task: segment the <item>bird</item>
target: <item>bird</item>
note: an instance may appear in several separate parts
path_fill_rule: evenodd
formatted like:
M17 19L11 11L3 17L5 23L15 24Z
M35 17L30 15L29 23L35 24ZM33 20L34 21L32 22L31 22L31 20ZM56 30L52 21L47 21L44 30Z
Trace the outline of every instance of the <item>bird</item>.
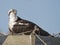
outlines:
M36 33L37 35L46 36L51 36L51 34L50 34L46 31L44 30L36 24L32 22L25 19L23 19L17 16L17 10L15 9L10 9L8 12L9 21L8 26L8 30L9 28L10 33L15 34L13 33L17 34L24 33L22 34L29 35L33 33Z

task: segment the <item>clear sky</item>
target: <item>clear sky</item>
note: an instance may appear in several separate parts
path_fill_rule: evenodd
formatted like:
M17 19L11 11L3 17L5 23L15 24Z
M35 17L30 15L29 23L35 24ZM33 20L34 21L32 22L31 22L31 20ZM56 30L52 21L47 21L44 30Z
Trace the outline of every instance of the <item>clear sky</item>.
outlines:
M46 31L50 33L51 34L55 33L59 33L60 31L60 0L0 0L0 29L2 32L7 33L8 31L8 10L12 8L17 10L18 11L17 14L18 16L24 19L31 21L35 23L45 30Z

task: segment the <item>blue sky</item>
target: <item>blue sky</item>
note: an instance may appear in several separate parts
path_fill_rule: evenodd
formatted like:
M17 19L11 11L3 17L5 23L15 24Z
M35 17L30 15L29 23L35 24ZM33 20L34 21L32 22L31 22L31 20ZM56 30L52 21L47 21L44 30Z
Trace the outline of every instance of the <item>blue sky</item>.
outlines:
M55 33L59 33L60 31L60 0L0 0L0 29L3 33L7 33L8 31L8 10L12 8L16 9L18 11L17 15L22 18L33 22L40 26L42 28L46 31L50 33L51 34Z

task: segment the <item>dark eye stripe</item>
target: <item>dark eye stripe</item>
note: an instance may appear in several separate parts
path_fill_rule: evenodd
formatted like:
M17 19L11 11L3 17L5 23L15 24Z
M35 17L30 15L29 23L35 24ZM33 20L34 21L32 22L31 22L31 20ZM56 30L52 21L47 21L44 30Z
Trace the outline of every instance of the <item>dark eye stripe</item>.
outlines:
M11 15L9 14L13 11L10 11L8 15Z
M18 13L14 10L11 10L13 11L10 11L8 15L10 15L11 12L14 12L15 14Z

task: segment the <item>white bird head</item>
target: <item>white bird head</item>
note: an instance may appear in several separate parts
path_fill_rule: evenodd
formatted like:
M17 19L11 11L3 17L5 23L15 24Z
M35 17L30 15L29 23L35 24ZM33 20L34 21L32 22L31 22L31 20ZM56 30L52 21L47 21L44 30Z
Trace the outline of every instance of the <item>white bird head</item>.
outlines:
M17 14L17 10L15 9L11 9L8 11L8 15L12 14L13 16L13 14L16 15Z

